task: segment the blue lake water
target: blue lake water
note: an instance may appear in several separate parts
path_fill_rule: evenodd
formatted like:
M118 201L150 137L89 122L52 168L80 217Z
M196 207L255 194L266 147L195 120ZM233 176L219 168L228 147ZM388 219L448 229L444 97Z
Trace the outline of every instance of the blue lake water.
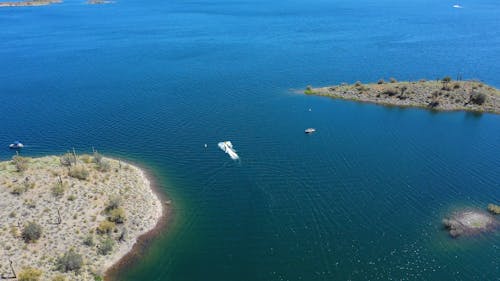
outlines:
M81 152L90 151L92 146L109 155L134 161L150 168L164 191L173 199L174 216L170 225L135 264L121 272L118 280L229 280L500 280L500 232L485 234L475 238L450 239L441 228L441 218L463 208L484 209L487 203L500 201L500 115L457 112L435 113L418 109L403 109L306 96L296 92L309 84L317 86L360 80L366 82L392 77L402 80L462 75L500 87L500 4L493 0L462 0L463 9L452 9L453 1L416 0L412 1L323 1L315 0L275 1L120 1L111 5L86 5L81 1L68 0L59 5L0 9L0 144L7 145L18 138L28 145L21 153L32 156L61 153L74 147ZM231 140L242 159L236 163L217 148L217 141ZM0 159L11 158L12 150L0 149ZM306 137L302 130L314 126L319 132Z

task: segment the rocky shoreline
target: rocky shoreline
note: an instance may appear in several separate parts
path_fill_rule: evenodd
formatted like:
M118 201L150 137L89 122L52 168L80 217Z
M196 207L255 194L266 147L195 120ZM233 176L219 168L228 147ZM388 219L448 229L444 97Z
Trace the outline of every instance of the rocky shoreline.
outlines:
M102 280L106 272L136 248L136 242L149 235L166 217L162 202L153 189L144 171L135 166L110 158L104 158L98 154L80 156L68 153L60 157L52 156L37 158L30 158L15 156L12 161L0 162L0 256L5 257L0 263L0 275L4 278L14 275L31 274L38 277L34 280L76 280L81 281Z
M353 84L344 84L325 87L315 88L308 86L304 93L308 95L328 96L328 97L387 105L405 107L417 107L440 111L455 111L459 110L479 112L486 112L500 114L500 91L493 87L478 81L453 81L450 77L446 77L440 80L429 81L425 80L405 82L399 82L392 78L387 82L381 79L376 83L364 84L360 82Z

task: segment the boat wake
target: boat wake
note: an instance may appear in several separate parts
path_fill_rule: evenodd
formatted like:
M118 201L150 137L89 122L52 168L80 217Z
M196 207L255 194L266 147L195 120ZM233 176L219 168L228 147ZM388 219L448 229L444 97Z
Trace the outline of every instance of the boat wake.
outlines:
M229 155L233 160L238 160L239 158L238 154L236 152L233 147L232 143L229 141L225 141L223 142L219 142L218 144L219 148Z

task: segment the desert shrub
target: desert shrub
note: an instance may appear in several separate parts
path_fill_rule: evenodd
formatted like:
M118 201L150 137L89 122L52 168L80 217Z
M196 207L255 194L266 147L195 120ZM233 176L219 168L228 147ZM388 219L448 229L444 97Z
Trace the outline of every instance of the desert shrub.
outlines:
M65 253L56 260L56 264L55 265L57 270L62 272L75 271L79 271L81 268L83 264L83 260L82 256L73 249L71 249Z
M66 189L67 189L68 185L66 182L62 183L58 182L51 188L51 192L54 197L58 197L58 198L63 196Z
M382 94L386 95L391 96L397 95L399 93L394 89L387 89L383 91Z
M362 84L360 81L356 81L354 85L354 86L358 87L363 85Z
M113 249L114 247L115 241L109 237L106 237L105 239L101 241L100 245L98 247L98 253L101 255L106 255L110 253Z
M98 165L100 165L103 158L103 156L99 153L96 151L93 154L93 158L95 163Z
M82 165L77 165L79 166L75 166L71 167L68 174L72 177L75 178L82 180L86 180L88 178L89 174L88 170Z
M60 161L61 165L65 166L69 166L77 164L76 163L76 158L74 154L68 152L68 153L63 154L60 158Z
M90 247L95 245L94 238L94 236L90 234L83 239L83 244Z
M460 88L460 84L458 83L454 83L453 85L453 89L459 89Z
M100 222L96 230L97 230L97 233L102 234L108 234L112 232L115 228L115 223L111 221L105 220Z
M107 172L111 169L111 165L110 165L109 161L102 160L101 159L100 164L97 165L97 170L98 170L102 172Z
M440 90L449 91L451 90L451 87L446 84L442 86L444 87L440 88L442 89Z
M25 201L24 199L23 205L24 205L29 208L32 209L36 208L36 204L34 200L32 199L26 199Z
M66 278L62 275L57 275L51 280L54 281L66 281Z
M12 157L12 163L15 165L17 173L18 172L22 172L24 171L28 168L28 164L31 159L32 158L27 157L23 157L18 155L16 155Z
M378 84L385 84L385 83L384 79L379 79L377 83Z
M443 83L447 83L451 82L452 78L451 80L451 77L447 76L443 78L442 81Z
M392 77L389 79L390 83L395 83L398 81L394 78Z
M434 108L438 106L439 106L439 101L435 99L431 101L428 105L430 108Z
M498 205L493 204L489 204L487 208L489 209L487 210L494 214L500 214L500 206Z
M17 184L12 188L11 193L15 195L20 195L27 191L28 190L24 184Z
M24 227L22 231L22 237L26 243L35 242L40 238L42 234L42 230L41 226L36 223L31 221L27 223Z
M123 208L117 208L112 210L111 210L109 214L109 218L108 219L112 222L118 223L119 224L124 222L126 218L125 216L125 212Z
M403 95L408 88L407 86L403 86L399 89L401 90L401 95Z
M420 79L419 81L420 83L424 83L428 81L425 79Z
M22 270L19 274L18 273L17 280L20 281L36 281L40 280L41 274L42 276L42 271L34 268L27 267L23 269Z
M314 92L312 88L313 87L309 85L306 87L306 91L305 89L304 93L309 95L310 94L314 94Z
M112 195L108 198L108 202L106 208L107 211L111 211L112 210L120 207L121 205L122 200L121 196L117 195Z
M486 95L484 93L474 92L471 95L470 100L473 104L480 105L484 104L484 103L486 100Z
M92 163L93 159L90 155L86 154L84 154L79 157L83 162L87 164Z

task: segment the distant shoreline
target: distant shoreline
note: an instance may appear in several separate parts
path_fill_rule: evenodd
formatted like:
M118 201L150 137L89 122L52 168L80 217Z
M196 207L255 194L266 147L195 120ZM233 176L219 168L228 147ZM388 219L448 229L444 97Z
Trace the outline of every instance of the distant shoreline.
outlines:
M14 1L0 2L0 7L15 7L34 6L44 6L53 4L62 3L62 0L35 0L31 1Z
M379 104L384 105L406 107L415 107L424 108L437 111L463 111L484 112L500 114L500 91L493 87L478 81L454 81L447 77L441 80L426 81L426 80L403 82L397 82L394 78L387 82L379 79L379 82L366 84L359 82L352 84L345 84L316 88L308 86L304 93L307 95L314 95Z
M30 1L10 1L0 2L0 7L25 7L40 6L44 6L54 4L62 3L64 1L60 0L32 0ZM88 0L86 3L90 5L94 5L109 4L115 3L114 1L110 0Z

